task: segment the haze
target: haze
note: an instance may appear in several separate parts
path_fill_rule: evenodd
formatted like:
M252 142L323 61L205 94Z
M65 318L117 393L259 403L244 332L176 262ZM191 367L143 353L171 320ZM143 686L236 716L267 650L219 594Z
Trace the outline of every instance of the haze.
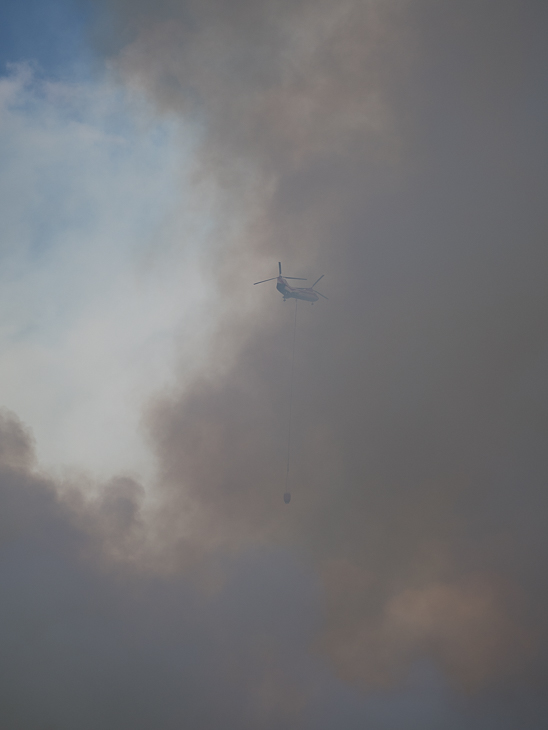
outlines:
M547 8L542 2L399 0L50 0L23 8L8 1L1 13L0 144L1 235L0 358L0 547L0 727L29 729L276 728L325 729L545 728L547 720L546 440L548 432L547 341ZM286 275L317 280L328 301L298 304L289 505L284 500L294 301L283 302L272 281L255 288L251 283L276 275L279 260Z

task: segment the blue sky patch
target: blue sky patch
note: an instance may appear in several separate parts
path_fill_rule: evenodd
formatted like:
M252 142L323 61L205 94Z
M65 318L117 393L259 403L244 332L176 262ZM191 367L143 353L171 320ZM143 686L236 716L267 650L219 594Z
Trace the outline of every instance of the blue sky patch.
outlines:
M89 71L93 55L88 39L88 30L93 13L92 4L87 0L27 0L23 3L18 0L4 0L0 5L0 73L6 73L7 63L30 62L38 67L42 73L50 77L80 77Z

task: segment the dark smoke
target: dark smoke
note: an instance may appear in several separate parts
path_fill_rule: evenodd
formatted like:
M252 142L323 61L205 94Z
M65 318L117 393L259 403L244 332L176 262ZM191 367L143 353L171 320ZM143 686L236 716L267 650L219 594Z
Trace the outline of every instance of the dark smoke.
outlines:
M170 7L171 19L143 4L134 42L122 53L120 67L127 80L149 91L161 109L201 116L208 128L203 157L205 168L224 182L244 164L260 192L251 211L237 211L250 221L247 236L226 243L237 259L262 261L282 259L298 274L326 275L331 302L300 309L291 515L280 510L291 316L272 292L256 291L257 300L279 310L278 316L240 310L235 322L227 290L227 319L221 322L219 353L226 355L227 341L234 343L233 366L154 406L150 420L170 497L192 512L196 541L237 547L263 540L295 545L317 564L328 594L328 619L319 644L335 661L342 675L368 686L393 682L420 656L433 657L457 686L476 690L531 665L540 632L538 604L545 591L537 584L545 548L541 516L545 506L546 461L544 449L546 399L539 401L541 363L546 359L545 141L539 114L545 114L545 97L539 98L544 12L539 4L488 3L234 3L211 2ZM221 262L219 277L233 276L230 264Z
M108 486L98 500L84 505L75 493L60 500L52 484L31 470L32 450L25 430L13 416L4 415L0 427L2 458L0 469L1 563L2 605L0 611L0 727L5 728L144 728L283 727L305 706L315 668L304 652L318 621L318 589L310 573L281 550L248 551L236 562L225 557L212 557L223 580L214 590L200 588L191 579L131 564L128 546L131 533L138 525L141 509L138 486L116 482ZM118 554L104 547L116 543Z

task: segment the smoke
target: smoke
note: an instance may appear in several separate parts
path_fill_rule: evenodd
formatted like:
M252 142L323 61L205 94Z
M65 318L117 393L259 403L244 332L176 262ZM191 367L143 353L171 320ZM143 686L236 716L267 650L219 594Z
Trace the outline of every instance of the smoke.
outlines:
M237 236L223 238L215 273L226 296L227 317L219 313L218 360L230 363L152 406L149 421L162 469L169 524L182 521L182 534L204 546L289 543L313 560L324 578L329 608L326 635L319 641L345 676L368 685L393 681L417 656L432 655L460 686L478 689L531 659L538 628L524 606L541 598L534 565L545 549L538 517L543 510L546 472L540 411L538 369L547 356L543 328L546 314L543 194L547 181L538 157L545 157L538 107L530 108L538 79L540 40L533 27L546 17L538 4L467 3L445 7L431 3L223 3L139 5L133 17L135 38L117 57L121 76L155 98L159 109L197 118L206 126L200 170L228 188L229 204L222 214L243 221ZM237 275L230 259L255 263L256 279L269 275L279 258L292 275L327 275L322 285L331 301L299 310L291 510L282 510L283 448L287 419L291 316L272 291L253 291L257 304L249 306L247 277Z
M173 729L188 721L195 728L225 727L281 727L302 707L310 690L306 685L306 645L317 621L317 588L310 572L280 551L248 552L238 563L218 557L224 584L213 592L200 589L190 578L146 569L146 561L133 562L142 539L140 528L143 505L138 484L115 482L105 487L101 496L84 504L78 490L66 488L62 499L53 485L31 469L32 448L24 428L12 415L3 413L0 436L3 447L0 480L2 559L0 566L3 594L1 614L1 726L6 728L83 727L147 728L154 724Z
M535 84L539 45L526 46L540 6L482 3L443 9L435 3L231 3L152 7L139 4L135 39L119 56L120 74L155 98L159 108L198 117L206 128L201 169L228 187L234 215L247 222L236 239L226 236L217 269L230 317L219 316L218 358L231 364L151 408L150 425L157 444L170 513L177 499L193 520L181 529L201 544L234 546L265 541L299 546L324 571L337 560L344 571L366 575L343 589L326 577L331 627L323 643L345 675L367 683L388 681L417 656L432 653L462 685L478 687L529 657L535 629L512 603L526 603L534 587L524 577L524 566L538 559L526 536L544 505L543 431L529 394L541 385L530 375L547 352L542 332L546 315L543 195L547 182L538 160L541 129L526 104ZM256 291L256 307L234 304L249 282L232 270L227 257L256 262L256 279L269 274L278 258L295 275L325 273L330 302L299 311L291 514L280 507L290 350L290 315L272 292ZM252 191L238 206L244 168Z
M544 376L546 363L546 98L544 84L546 9L537 2L291 2L166 2L110 2L111 30L100 39L121 82L156 102L158 114L182 116L202 134L194 175L216 195L210 240L203 254L221 301L207 367L149 404L146 420L160 468L154 508L147 513L136 483L113 483L96 506L63 498L21 466L31 500L46 501L44 528L69 564L60 583L72 587L60 607L76 606L76 618L62 628L71 651L61 652L56 680L66 677L78 642L80 684L97 687L98 703L82 690L71 693L62 727L85 715L90 726L296 727L506 727L543 725L542 679L546 665L546 440L548 397ZM288 276L325 277L320 286L330 301L298 305L289 506L283 505L293 304L282 302L272 283L253 288L250 282L275 275L279 259ZM73 597L73 575L85 584ZM14 424L5 431L26 443Z

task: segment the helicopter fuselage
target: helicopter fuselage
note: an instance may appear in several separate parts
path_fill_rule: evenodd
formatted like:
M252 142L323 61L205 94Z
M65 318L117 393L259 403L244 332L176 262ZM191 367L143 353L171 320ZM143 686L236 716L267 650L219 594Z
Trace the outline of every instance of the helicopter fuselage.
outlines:
M276 289L282 294L285 302L286 299L293 298L311 302L318 301L318 295L310 288L302 288L292 287L288 285L286 280L281 275L277 279Z

